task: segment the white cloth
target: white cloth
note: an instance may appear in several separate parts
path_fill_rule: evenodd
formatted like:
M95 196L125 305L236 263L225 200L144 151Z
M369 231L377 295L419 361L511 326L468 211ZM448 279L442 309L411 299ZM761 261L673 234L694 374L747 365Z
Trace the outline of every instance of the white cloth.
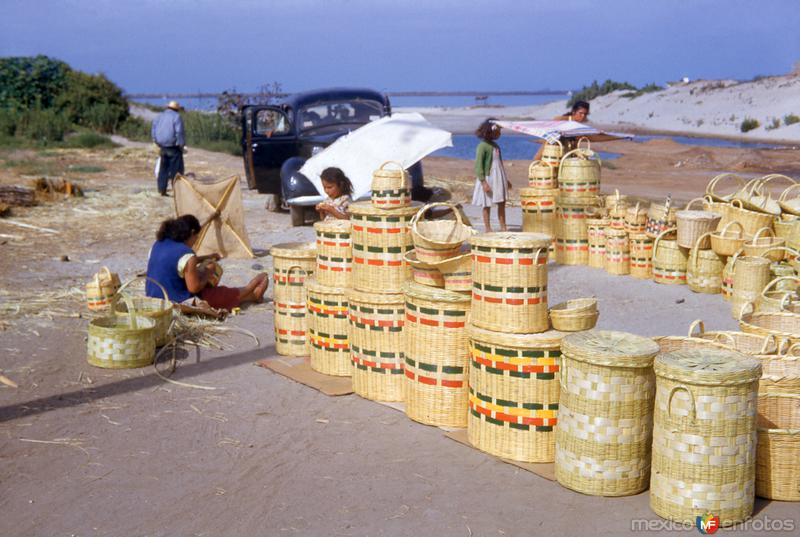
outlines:
M622 133L616 133L606 132L586 124L573 121L556 120L548 121L492 121L503 128L536 137L545 139L548 143L554 143L561 138L587 137L594 141L610 141L616 139L633 139L633 135Z
M491 193L485 192L483 185L479 178L476 178L472 201L472 204L481 207L490 207L495 204L505 202L508 194L507 187L508 182L502 162L499 149L495 148L493 154L492 163L489 176L485 179L489 184L491 189Z

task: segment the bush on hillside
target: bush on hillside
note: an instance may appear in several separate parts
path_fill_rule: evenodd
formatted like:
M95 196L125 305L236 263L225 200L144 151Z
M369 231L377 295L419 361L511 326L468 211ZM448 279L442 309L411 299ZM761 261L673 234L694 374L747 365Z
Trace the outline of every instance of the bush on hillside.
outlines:
M784 123L786 126L794 124L800 122L800 116L799 116L795 114L786 114L783 119Z
M744 133L748 132L761 126L758 120L751 118L745 118L740 125L740 131Z
M34 57L16 57L0 58L0 108L29 108L38 107L45 109L52 107L56 98L63 92L67 85L67 77L71 69L66 63L41 55Z
M64 144L66 147L73 148L85 148L89 149L102 147L107 148L118 146L107 136L93 132L84 132L67 137Z
M131 140L146 142L151 141L151 124L139 117L133 116L129 116L116 128L116 133Z
M51 108L47 109L34 108L21 111L17 116L14 134L17 137L26 139L37 143L44 144L62 141L70 126L68 119Z
M637 90L636 87L627 82L620 82L608 80L599 85L595 79L590 86L585 86L580 90L572 95L567 104L568 108L580 100L589 101L597 97L611 93L618 90Z
M70 71L67 76L67 83L65 89L55 98L54 107L67 116L72 123L91 128L107 133L113 132L116 127L128 117L128 102L123 96L121 89L111 82L103 75L92 75L76 71Z

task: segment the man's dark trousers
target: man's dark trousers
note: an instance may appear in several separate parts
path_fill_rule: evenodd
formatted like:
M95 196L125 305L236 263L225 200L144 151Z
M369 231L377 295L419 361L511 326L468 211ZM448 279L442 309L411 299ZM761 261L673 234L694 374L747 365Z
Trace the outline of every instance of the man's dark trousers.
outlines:
M181 148L177 146L171 146L167 147L160 147L160 164L157 182L158 184L158 189L161 194L166 194L168 183L174 180L174 178L178 173L183 174L184 170L183 152Z

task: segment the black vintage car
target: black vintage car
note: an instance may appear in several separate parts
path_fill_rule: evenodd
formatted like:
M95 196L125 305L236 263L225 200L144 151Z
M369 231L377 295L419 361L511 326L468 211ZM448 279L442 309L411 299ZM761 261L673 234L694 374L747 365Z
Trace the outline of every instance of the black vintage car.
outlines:
M292 205L292 220L295 225L302 223L304 215L302 204L286 204L287 200L316 196L317 192L310 182L297 172L306 160L344 135L369 122L391 114L391 106L387 96L374 90L354 88L333 88L290 95L277 105L249 105L242 108L242 145L248 186L270 196L266 207L276 210L282 206ZM416 164L409 170L413 185L412 197L425 201L431 194L423 185L421 164Z

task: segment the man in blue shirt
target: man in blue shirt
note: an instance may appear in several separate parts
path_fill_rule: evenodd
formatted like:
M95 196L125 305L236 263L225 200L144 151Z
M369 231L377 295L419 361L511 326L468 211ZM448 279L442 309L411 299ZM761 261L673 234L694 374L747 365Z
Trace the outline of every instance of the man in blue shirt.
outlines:
M171 101L165 110L153 120L151 132L152 140L159 147L160 159L157 182L159 191L162 196L166 196L168 183L174 180L175 175L184 173L183 155L185 142L183 121L179 113L183 108L175 101Z

